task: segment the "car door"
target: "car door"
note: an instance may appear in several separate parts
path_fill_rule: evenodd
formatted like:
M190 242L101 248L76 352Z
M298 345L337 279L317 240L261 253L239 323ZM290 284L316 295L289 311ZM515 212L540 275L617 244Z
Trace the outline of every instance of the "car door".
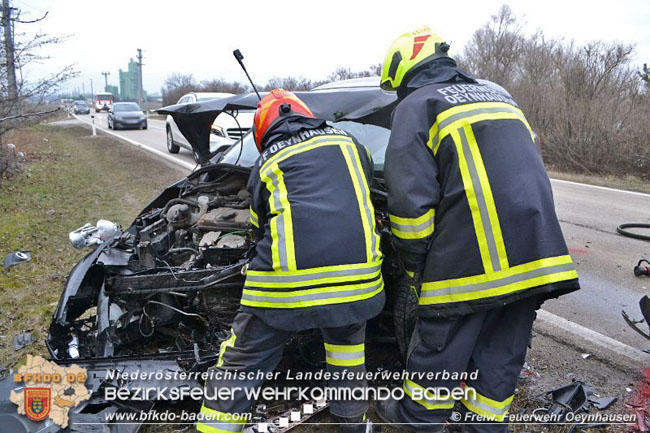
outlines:
M173 119L169 114L167 117L167 123L171 130L173 138L175 144L184 148L191 150L191 146L187 140L181 132ZM176 104L187 104L192 102L193 95L189 94L182 97Z

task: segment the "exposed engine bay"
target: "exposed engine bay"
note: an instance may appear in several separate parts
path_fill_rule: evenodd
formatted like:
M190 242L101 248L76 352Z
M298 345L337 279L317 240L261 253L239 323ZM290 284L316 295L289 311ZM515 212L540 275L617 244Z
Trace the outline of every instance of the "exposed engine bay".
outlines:
M117 236L100 252L74 297L67 299L67 311L57 311L66 320L53 322L48 344L56 359L95 358L166 354L190 351L200 360L200 353L215 354L222 339L227 338L230 325L237 309L244 277L241 271L252 251L253 241L249 218L250 197L246 189L248 170L240 167L201 169L169 189L136 218L132 226Z

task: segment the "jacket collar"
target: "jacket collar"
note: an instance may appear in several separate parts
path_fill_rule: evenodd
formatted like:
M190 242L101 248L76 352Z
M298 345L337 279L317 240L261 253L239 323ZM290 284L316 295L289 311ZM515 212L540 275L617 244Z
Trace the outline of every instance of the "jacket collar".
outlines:
M327 124L325 120L314 118L309 118L300 116L296 116L279 120L266 134L263 144L263 148L266 149L274 143L278 141L285 140L297 134L302 130L309 129L314 129L327 127Z
M397 90L398 99L403 99L411 93L420 88L430 84L449 83L462 82L475 83L477 82L471 75L459 68L454 60L448 57L442 57L429 62L413 71L405 77L405 81Z

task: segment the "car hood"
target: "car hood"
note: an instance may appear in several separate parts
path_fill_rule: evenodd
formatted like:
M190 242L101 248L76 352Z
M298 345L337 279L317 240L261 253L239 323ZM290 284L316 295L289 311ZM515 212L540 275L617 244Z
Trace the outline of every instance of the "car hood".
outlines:
M384 92L377 87L323 90L304 92L293 92L308 105L316 117L331 121L347 120L376 125L389 128L391 113L397 102L396 94ZM171 115L180 131L199 155L202 163L208 162L210 155L210 128L216 117L224 111L243 110L253 110L257 108L258 99L254 92L225 98L190 104L174 105L155 110L159 113Z

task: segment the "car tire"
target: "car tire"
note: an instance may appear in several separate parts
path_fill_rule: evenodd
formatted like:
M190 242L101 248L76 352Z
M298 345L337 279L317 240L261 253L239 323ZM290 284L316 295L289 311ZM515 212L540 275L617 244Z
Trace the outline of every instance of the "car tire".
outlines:
M167 149L169 153L176 154L180 151L180 147L174 143L173 139L173 135L170 128L167 128L166 137L167 145Z
M148 129L148 125L149 124L145 123L141 126L141 129L146 130Z
M107 125L108 129L112 129L112 126L110 120L107 120Z
M418 300L414 293L411 290L408 283L408 278L405 274L402 278L398 279L394 288L395 294L393 308L394 313L393 318L395 335L402 358L406 361L411 337L415 328L417 316Z

